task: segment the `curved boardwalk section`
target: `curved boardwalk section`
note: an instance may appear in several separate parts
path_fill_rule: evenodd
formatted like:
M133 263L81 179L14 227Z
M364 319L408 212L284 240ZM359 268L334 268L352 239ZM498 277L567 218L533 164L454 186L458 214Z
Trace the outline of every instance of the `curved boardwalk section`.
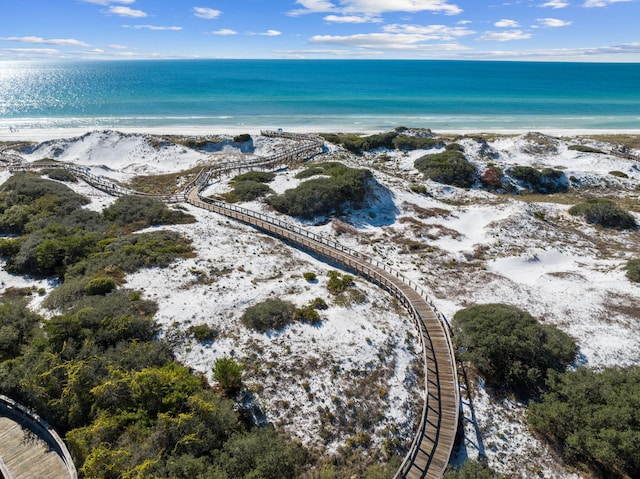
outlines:
M5 479L77 479L77 473L68 450L60 438L51 427L38 416L9 398L0 395L0 471Z

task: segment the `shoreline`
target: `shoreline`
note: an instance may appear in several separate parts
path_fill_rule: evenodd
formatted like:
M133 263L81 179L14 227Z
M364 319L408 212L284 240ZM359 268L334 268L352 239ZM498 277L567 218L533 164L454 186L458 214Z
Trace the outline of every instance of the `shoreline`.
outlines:
M41 142L50 140L80 137L88 133L107 130L120 132L126 134L172 135L185 136L226 135L235 135L243 133L248 133L254 136L259 135L261 130L272 130L278 128L271 125L259 125L225 126L215 125L209 126L196 125L192 126L174 126L152 127L148 126L132 127L115 127L111 126L97 127L49 128L32 128L11 130L4 128L0 130L0 142L28 141ZM591 129L578 128L463 128L443 129L406 125L409 128L429 128L436 134L451 134L468 135L479 134L518 135L530 132L537 132L556 137L580 137L592 135L640 135L640 129L595 128ZM322 133L350 133L367 135L389 131L393 129L348 128L326 125L328 126L292 126L281 129L288 132L313 134Z

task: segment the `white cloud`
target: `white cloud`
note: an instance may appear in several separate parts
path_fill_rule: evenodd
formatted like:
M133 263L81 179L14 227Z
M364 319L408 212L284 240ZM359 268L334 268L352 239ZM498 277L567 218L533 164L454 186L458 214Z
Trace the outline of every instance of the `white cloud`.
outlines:
M207 19L215 19L219 17L223 12L215 9L203 7L194 7L195 16L200 18Z
M84 42L74 39L44 39L40 37L32 36L26 36L24 37L6 37L0 38L0 40L34 44L43 44L63 46L77 46L86 47L91 46Z
M416 34L386 33L373 33L369 34L359 34L343 36L319 35L314 36L309 39L310 43L321 44L327 44L354 47L366 49L401 50L419 51L462 50L467 48L459 44L428 44L422 43L428 38L424 35Z
M493 24L495 27L504 28L516 28L520 26L518 22L514 20L504 19L503 19Z
M108 45L108 48L112 49L121 50L125 50L129 48L129 47L123 45L113 44L112 45Z
M280 31L270 29L265 32L259 33L256 35L267 36L278 36L282 34Z
M569 3L565 1L561 0L551 0L547 2L538 6L543 7L547 7L557 9L565 8L565 7L569 6Z
M86 3L90 3L105 6L116 3L123 4L131 4L135 3L135 0L80 0Z
M433 40L444 41L448 41L460 37L473 34L476 32L463 27L450 27L443 25L429 25L425 26L419 25L393 24L383 27L384 32L389 33L418 35L422 36L421 41L429 41Z
M571 25L574 22L570 21L564 21L559 19L551 18L540 18L536 20L540 23L539 24L545 27L552 27L550 28L558 27L562 27Z
M467 25L473 23L472 21L468 20L462 20L457 22L458 25Z
M305 8L290 11L289 15L294 16L312 13L340 13L347 16L352 15L378 15L389 12L401 12L414 13L426 11L438 12L450 15L460 14L463 10L454 4L450 4L448 0L338 0L339 4L324 0L298 0L295 2Z
M368 15L328 15L324 17L325 21L333 23L349 23L353 24L370 23L381 23L383 20L379 17Z
M487 41L497 41L502 42L506 41L519 40L530 39L533 35L529 33L524 32L520 30L508 30L510 31L492 32L486 32L485 34L478 38L478 40Z
M32 54L53 55L59 55L61 52L55 49L35 48L6 48L2 50L4 51L22 54Z
M605 7L613 3L626 2L633 1L631 0L585 0L583 6L587 8L596 7Z
M230 29L223 29L211 32L210 33L210 34L215 35L227 36L228 35L235 35L238 33L234 30Z
M145 29L153 31L179 31L183 29L183 27L177 26L167 26L145 25L122 25L123 28L138 30L142 30Z
M110 6L107 13L120 16L127 17L141 18L149 16L146 12L139 10L135 10L128 7Z

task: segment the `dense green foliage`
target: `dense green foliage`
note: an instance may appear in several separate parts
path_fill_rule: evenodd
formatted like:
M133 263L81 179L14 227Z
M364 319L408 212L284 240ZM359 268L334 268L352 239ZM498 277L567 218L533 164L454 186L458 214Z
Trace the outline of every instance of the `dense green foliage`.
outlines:
M437 182L465 188L472 186L477 174L476 168L466 158L464 153L454 148L450 148L440 153L425 155L415 161L414 164L415 168L422 172L425 177Z
M0 392L34 409L63 435L82 477L89 479L132 478L220 479L253 478L275 479L296 477L306 457L301 446L286 442L271 429L253 429L245 424L231 402L216 395L204 378L176 362L168 344L158 339L158 327L153 319L156 303L142 299L139 293L118 288L124 274L149 265L168 265L177 255L190 253L189 245L176 233L161 231L131 235L132 230L167 218L182 219L149 203L150 211L145 212L129 201L119 202L104 215L77 209L87 201L58 183L41 180L33 175L17 175L0 189L0 213L5 221L7 211L21 207L29 210L25 219L8 227L21 237L3 242L2 251L12 264L44 270L58 264L62 283L43 303L57 309L57 314L47 321L28 310L24 298L0 297ZM26 244L34 251L33 262L17 260ZM60 249L56 245L65 246L67 253L59 260Z
M250 171L236 176L232 179L232 183L238 183L247 181L251 181L263 183L268 183L274 180L276 176L275 172L265 171Z
M147 198L121 197L101 214L80 207L88 201L61 183L42 179L32 174L21 174L11 177L0 189L0 233L20 235L13 239L6 239L0 242L0 254L7 259L6 270L16 273L37 276L57 276L63 279L70 268L72 277L87 276L86 281L91 281L93 275L120 279L124 272L130 272L142 266L163 266L177 256L190 254L191 248L177 233L160 231L134 235L128 233L138 229L160 224L192 222L194 218L177 210L170 210L161 202ZM87 284L81 284L78 289L84 289Z
M573 361L577 352L577 347L573 339L565 333L553 326L541 324L528 313L514 306L502 304L488 304L475 306L458 311L453 318L453 329L455 342L461 352L460 356L463 360L471 362L490 385L499 389L503 388L525 397L537 393L544 385L548 370L563 371L567 365Z
M366 136L337 134L326 134L320 135L326 140L332 143L341 145L346 149L354 153L359 154L365 151L370 151L381 148L389 149L408 150L425 149L444 146L444 143L440 140L432 138L404 135L401 131L394 131Z
M228 393L236 393L240 388L242 380L242 375L243 367L232 358L218 358L215 362L212 370L213 374L213 379L219 383L223 390Z
M293 303L275 298L271 298L249 307L244 312L241 318L242 323L248 328L263 332L270 330L278 330L293 322L296 308Z
M627 179L630 177L627 174L621 171L615 170L609 172L610 175L620 178Z
M627 262L625 267L626 271L626 277L630 280L634 282L640 282L640 259L632 259Z
M572 145L568 147L569 150L573 150L585 153L605 154L605 152L599 149L585 145Z
M250 134L244 133L246 134L240 134L233 137L233 142L238 143L243 143L251 140L252 138Z
M275 178L275 173L264 171L250 171L246 173L238 175L232 179L231 184L235 187L232 191L222 196L229 202L246 201L252 201L269 193L272 190L265 183L272 182Z
M354 280L352 276L347 274L340 274L338 271L332 270L328 272L329 279L327 284L327 288L329 292L335 295L339 294L343 292L348 288L354 285Z
M206 324L201 324L199 325L193 325L188 328L188 333L192 335L197 341L201 342L205 342L212 341L219 335L218 331L214 328Z
M59 181L68 182L72 182L74 183L78 181L75 175L69 171L63 168L48 168L42 170L42 174L47 176L51 179Z
M506 479L506 477L496 472L484 462L482 462L471 460L466 460L462 466L458 467L449 467L442 479Z
M350 168L340 163L334 162L316 164L312 167L314 174L323 174L321 178L313 178L299 184L296 188L287 190L282 195L274 195L268 198L268 202L278 211L293 216L309 219L341 212L348 203L357 206L366 198L372 176L370 170Z
M531 405L528 412L528 419L532 428L542 434L559 447L566 460L584 463L603 477L634 478L640 477L640 366L626 369L607 369L597 373L583 368L573 372L550 375L548 380L549 392L543 396L540 403Z
M584 217L588 223L596 224L607 228L622 229L633 229L637 227L635 219L631 214L610 200L604 199L591 199L573 206L568 210L571 215Z
M549 194L566 191L568 188L568 181L563 171L546 168L540 170L527 166L515 166L507 170L507 173L520 182L526 188L536 193Z

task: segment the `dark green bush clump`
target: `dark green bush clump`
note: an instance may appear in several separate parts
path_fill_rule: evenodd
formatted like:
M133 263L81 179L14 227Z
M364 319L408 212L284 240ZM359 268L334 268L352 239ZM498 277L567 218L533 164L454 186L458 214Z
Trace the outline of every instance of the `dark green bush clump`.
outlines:
M70 182L75 183L78 181L75 175L69 171L68 171L63 168L51 168L42 170L42 174L47 175L50 179L65 182Z
M605 152L596 148L584 145L572 145L568 147L569 150L573 150L581 152L588 153L605 154Z
M607 228L622 229L635 229L637 226L635 219L630 213L623 209L611 200L603 199L592 199L569 208L569 212L571 215L584 217L588 223L596 224Z
M628 179L629 177L627 174L621 171L614 170L609 172L609 174L613 176L625 179Z
M549 392L543 396L541 402L530 406L527 417L532 428L558 446L564 458L569 461L583 463L592 469L598 477L633 478L640 476L640 366L623 369L607 369L597 373L583 368L573 372L550 374L548 381Z
M463 465L457 468L449 466L446 471L442 479L508 479L503 475L498 473L488 466L486 463L468 459Z
M38 326L40 322L40 317L36 314L30 311L27 306L28 302L22 299L15 299L13 300L4 300L0 305L0 361L17 357L20 353L22 347L30 341L38 331Z
M568 187L568 181L563 171L546 168L540 170L527 166L517 166L507 170L507 173L517 180L528 189L536 193L549 194L567 191Z
M227 194L223 195L227 201L231 202L242 201L252 201L265 195L271 191L268 185L260 182L249 180L245 180L235 184L233 191Z
M85 290L88 295L105 295L116 289L116 284L113 278L107 277L97 277L90 280L86 285Z
M213 379L218 382L223 389L228 393L232 393L237 392L240 388L242 380L242 375L243 367L236 361L232 358L220 358L215 361L213 369Z
M424 149L443 146L444 143L440 140L432 138L413 136L402 134L403 130L396 129L395 131L371 135L363 137L358 135L332 134L326 134L320 135L326 140L332 143L341 145L346 149L354 153L359 154L365 151L370 151L381 148L391 149L408 150Z
M626 272L626 277L630 280L634 282L640 282L640 259L633 259L628 261L626 267L625 266Z
M243 143L251 140L252 138L250 134L248 134L244 133L246 134L241 134L233 137L233 142L238 143Z
M141 229L150 226L165 224L179 224L192 223L196 220L192 216L178 210L169 209L166 205L157 199L135 196L122 196L116 200L114 204L103 210L103 218L108 221L112 222L119 226L129 225L135 227L135 229Z
M460 187L465 188L472 186L477 173L476 169L466 158L463 152L453 149L449 149L440 153L425 155L415 161L414 166L428 178L437 182Z
M218 335L218 331L210 326L205 324L201 324L199 325L194 325L189 327L187 331L199 342L204 342L213 341Z
M577 352L577 346L571 337L553 326L543 325L528 313L514 306L503 304L487 304L467 308L457 312L453 321L453 327L455 342L462 352L460 356L463 360L470 361L490 385L498 389L505 389L524 397L536 394L544 385L548 369L563 371L567 365L573 361Z
M393 140L393 144L396 149L401 150L410 151L422 149L438 148L443 146L444 144L441 140L433 138L410 136L400 134Z
M295 318L295 314L296 308L294 304L288 301L284 301L279 299L268 299L246 309L241 318L242 323L248 328L263 332L270 330L278 330L291 323Z
M322 168L322 174L328 177L314 178L303 182L294 189L290 189L279 195L274 195L268 198L268 202L279 212L307 219L311 219L319 216L332 214L341 211L348 202L357 205L365 199L372 176L371 171L364 169L356 169L347 167L340 163L331 162L315 165L313 169Z
M275 172L265 171L249 171L249 172L238 175L233 178L232 182L237 184L238 183L246 181L250 181L264 183L268 183L274 180L276 176Z
M333 270L328 272L329 278L327 285L327 288L331 294L337 295L343 292L348 288L354 285L354 280L352 276L347 274L341 274L337 271Z

